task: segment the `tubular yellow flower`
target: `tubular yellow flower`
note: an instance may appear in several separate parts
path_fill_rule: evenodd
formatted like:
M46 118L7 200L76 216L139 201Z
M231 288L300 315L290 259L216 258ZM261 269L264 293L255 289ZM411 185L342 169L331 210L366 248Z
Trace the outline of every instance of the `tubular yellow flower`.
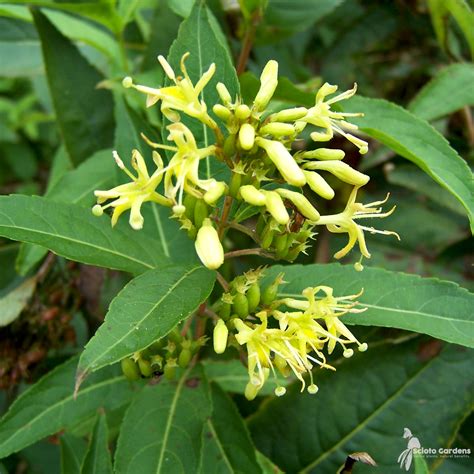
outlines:
M311 221L315 222L319 219L320 215L310 202L303 194L289 190L284 188L281 188L276 190L277 193L284 198L290 200L297 208L302 215Z
M203 265L212 270L218 269L224 263L224 253L222 245L220 241L219 236L210 219L206 218L203 223L202 227L198 231L195 243L195 249Z
M309 171L303 170L307 181L308 186L317 194L325 199L329 200L333 198L335 194L334 190L330 186L322 176L317 173L313 171Z
M309 109L306 116L300 120L324 129L324 132L315 132L311 133L311 138L315 141L327 141L331 139L336 131L352 143L358 147L361 154L365 154L368 150L368 143L345 130L356 131L358 127L346 121L345 117L354 117L363 115L356 113L349 113L335 112L331 110L331 105L342 100L348 99L356 93L357 87L356 83L352 89L344 92L328 100L325 100L326 96L330 95L337 91L337 86L324 83L319 90L316 96L315 106Z
M271 191L261 190L260 192L264 194L265 198L265 204L268 211L272 216L279 224L284 225L288 224L290 217L282 199L279 194L275 191Z
M182 57L180 66L183 77L177 77L169 64L164 57L160 55L158 59L161 65L169 79L174 82L175 86L163 87L157 89L141 85L135 85L130 77L126 77L122 82L125 88L132 87L141 92L147 94L147 108L161 100L161 110L168 119L173 122L179 121L180 117L178 112L183 112L188 115L197 118L212 128L218 127L207 112L207 107L204 101L200 100L200 94L212 77L215 71L215 65L213 62L194 86L188 74L185 66L185 62L190 53L185 53Z
M213 343L214 351L218 354L222 354L225 350L227 345L228 335L228 329L225 323L222 319L219 319L214 329L213 334Z
M302 186L307 183L305 176L293 157L281 142L265 139L258 137L255 141L258 146L264 149L271 160L287 183L296 186Z
M243 123L239 131L239 141L240 145L243 150L251 150L254 145L255 137L255 129L252 125L248 123Z
M370 177L354 169L344 162L336 160L306 162L303 166L304 169L313 170L323 170L331 173L342 181L352 185L360 187L366 184L370 179Z
M93 208L94 215L101 215L105 209L111 207L114 209L111 221L113 227L116 224L121 214L129 209L131 210L129 222L133 229L138 230L142 228L144 220L140 212L141 206L144 202L151 201L166 206L171 206L172 202L155 191L157 187L163 179L163 174L165 171L161 157L157 152L153 152L153 159L157 169L150 177L145 162L138 150L133 150L131 162L133 167L137 173L137 177L126 168L116 151L113 152L114 159L119 167L130 177L132 181L126 184L120 185L109 190L96 190L94 193L97 198L97 204ZM103 205L103 203L111 199L114 199L109 204Z
M252 205L257 206L262 206L266 204L266 195L251 185L245 185L240 187L240 194L243 200Z
M365 240L364 231L386 235L394 235L400 240L399 235L395 232L383 230L378 230L372 227L363 226L356 223L357 219L376 218L383 218L392 214L397 206L394 206L390 211L383 213L381 207L375 207L383 204L388 201L389 194L385 200L373 202L368 204L356 203L356 198L359 187L355 187L352 191L344 211L338 214L323 216L317 221L317 225L325 225L330 232L335 233L347 233L349 237L349 243L334 255L337 260L347 255L358 241L361 254L370 259L370 255Z

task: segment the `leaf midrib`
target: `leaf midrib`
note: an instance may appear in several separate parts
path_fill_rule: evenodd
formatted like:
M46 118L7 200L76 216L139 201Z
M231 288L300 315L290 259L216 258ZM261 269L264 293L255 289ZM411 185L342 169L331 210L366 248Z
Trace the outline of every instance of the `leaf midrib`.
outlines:
M207 423L210 430L216 443L218 448L222 455L222 457L230 473L234 473L235 472L220 440L212 422L212 419L208 419Z
M77 395L76 401L78 401L80 397L94 390L113 383L125 380L125 376L121 375L98 383L90 386L80 391ZM60 401L60 402L50 406L45 410L28 422L26 426L30 426L50 412L50 411L60 407L74 398L74 394L72 390L70 395ZM23 434L23 430L17 430L11 437L6 440L2 442L2 445L9 443L18 435ZM3 458L11 453L7 451L7 454L1 454L0 450L0 454Z
M129 335L135 331L135 327L142 325L143 323L170 294L173 293L176 288L182 281L188 277L197 270L201 269L201 266L196 266L184 273L163 295L142 318L135 324L133 329L131 329L126 333L112 345L107 348L107 350L98 356L91 362L88 363L86 367L82 368L86 371L92 367L96 370L105 365L99 366L94 366L95 363L102 358L118 345L122 343Z
M66 242L70 242L82 245L82 246L91 248L107 253L111 255L117 256L136 263L140 264L149 269L155 268L154 266L125 254L114 251L108 248L99 246L83 241L75 239L71 237L67 237L60 234L56 234L26 227L15 225L8 226L6 225L0 225L0 230L3 228L11 228L42 235L55 238ZM67 254L63 254L65 257L70 258ZM30 243L36 244L34 241Z
M161 470L165 452L172 424L172 420L174 417L178 400L185 381L187 376L191 369L192 368L188 368L183 374L181 378L175 391L171 405L169 411L162 442L157 467L156 473L159 474Z
M313 468L318 465L321 461L325 459L332 453L343 445L356 434L360 431L374 418L402 393L409 386L427 369L434 363L438 361L439 356L437 356L429 361L429 362L418 370L389 397L367 417L346 435L329 449L323 453L315 460L300 470L299 469L299 474L306 474Z

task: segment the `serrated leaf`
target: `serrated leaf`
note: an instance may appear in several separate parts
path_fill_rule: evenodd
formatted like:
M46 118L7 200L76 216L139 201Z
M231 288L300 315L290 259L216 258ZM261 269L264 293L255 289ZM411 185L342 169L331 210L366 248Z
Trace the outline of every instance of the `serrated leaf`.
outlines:
M19 316L31 297L36 287L36 278L32 277L23 281L22 283L0 298L0 327L6 326L15 320Z
M98 189L107 189L112 186L113 182L115 163L113 159L111 150L105 150L97 153L82 163L75 170L67 171L50 186L44 196L53 201L75 204L86 207L91 206L96 201L93 192ZM22 244L16 265L18 271L21 275L25 275L45 257L47 253L47 249L36 245L28 244Z
M81 474L112 474L112 465L111 454L108 445L108 431L105 414L102 413L98 415L93 431L89 446L81 467Z
M132 230L124 223L113 229L107 216L96 217L88 210L75 205L58 203L39 197L13 195L9 196L0 196L0 235L11 239L33 243L47 248L57 254L69 259L92 265L121 270L137 274L164 264L167 260L160 250L158 242Z
M5 457L43 438L66 428L71 428L88 416L92 415L99 407L107 406L107 409L112 410L128 403L134 394L134 389L127 381L123 375L119 375L116 367L104 369L88 378L74 399L75 372L78 358L74 357L62 365L57 367L18 397L0 421L0 458Z
M87 449L87 443L81 438L76 437L66 433L61 436L60 441L61 463L61 474L80 474L82 462Z
M300 392L300 384L294 385L284 397L273 399L251 418L249 425L256 446L285 471L305 473L334 473L349 454L355 451L367 451L378 464L378 470L386 474L401 473L396 459L407 446L407 440L403 438L404 428L409 427L414 436L418 437L422 446L436 448L449 446L461 421L473 404L474 351L450 346L430 360L423 356L423 347L412 343L406 345L383 346L358 355L340 365L335 373L321 370L316 372L316 381L320 391L315 395ZM370 473L371 469L357 466L357 471ZM436 461L430 458L429 463Z
M204 429L201 461L199 472L203 474L227 474L249 474L253 473L260 474L262 471L257 461L254 447L247 430L239 413L229 396L216 384L211 384L211 394L213 410L212 415L207 421Z
M158 384L145 387L135 399L127 411L118 440L114 469L117 474L134 474L138 472L142 474L195 474L198 470L204 423L211 413L212 409L209 393L209 388L203 374L202 370L199 366L192 372L187 370L181 374L178 380L174 382L163 380Z
M231 96L235 96L239 90L237 75L227 48L222 44L221 35L215 32L216 25L211 19L211 14L202 0L197 0L188 18L181 24L177 39L172 45L169 52L168 61L175 71L179 71L179 67L182 56L187 52L191 53L186 62L186 68L192 80L195 84L212 63L216 63L216 72L203 91L201 95L202 100L207 104L208 111L212 114L212 106L219 102L216 86L217 82L223 82L229 90ZM199 147L205 147L214 143L215 139L210 129L194 119L182 115L182 122L192 130ZM220 171L220 163L214 158L207 157L206 166L202 166L206 178L216 177L216 171ZM167 136L166 130L162 135Z
M464 160L449 145L442 135L426 122L414 116L406 110L390 102L380 99L372 99L361 97L353 97L343 109L348 112L363 112L365 117L353 119L354 123L359 126L362 131L386 145L400 155L413 162L457 198L466 210L471 222L471 230L474 230L474 189L471 171Z
M466 106L474 106L474 87L471 86L474 82L474 65L469 63L460 63L447 66L441 70L421 89L408 106L411 113L425 120L429 121L434 120L457 111Z
M288 284L280 287L279 295L283 297L301 295L301 291L309 286L327 285L334 288L334 295L339 296L356 294L363 289L363 293L358 299L360 308L368 308L364 313L342 316L342 322L350 324L391 327L423 333L451 342L474 347L473 331L474 325L474 295L456 284L451 282L388 271L376 268L365 268L362 273L355 271L353 267L335 263L322 265L295 265L285 267L277 266L272 268L268 276L269 280L283 270Z
M215 274L201 266L168 265L145 273L128 283L112 302L103 324L86 346L79 363L79 373L85 373L119 361L125 357L145 348L168 333L181 321L190 315L209 296L214 284Z
M222 361L209 359L202 362L207 378L211 381L215 382L224 390L228 392L235 393L244 394L246 386L249 380L247 368L238 360L228 360ZM276 378L270 377L259 392L259 395L271 395L278 386L287 386L291 381L291 379L280 377Z
M33 16L37 30L41 40L44 61L50 90L53 101L57 119L66 148L73 162L77 164L89 157L97 150L112 147L113 135L113 101L110 91L96 88L99 82L103 80L103 76L87 61L70 41L60 33L47 17L38 11L33 11Z

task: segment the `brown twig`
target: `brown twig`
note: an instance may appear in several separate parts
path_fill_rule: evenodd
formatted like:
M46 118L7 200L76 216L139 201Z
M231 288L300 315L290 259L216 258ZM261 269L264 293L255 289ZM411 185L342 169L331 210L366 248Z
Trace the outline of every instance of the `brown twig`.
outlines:
M230 287L229 283L227 281L220 272L216 272L217 276L217 280L224 290L224 291L228 292Z
M237 62L236 71L239 76L245 71L250 54L253 44L257 27L260 21L261 17L260 12L256 10L247 26L245 34L243 40L242 44L242 48Z
M275 259L275 256L261 248L254 248L252 249L246 249L231 251L224 254L224 258L227 259L248 255L256 255L266 257L268 258Z
M220 239L222 239L225 229L227 225L227 221L232 205L233 198L230 196L226 196L224 203L222 214L219 224L218 233Z

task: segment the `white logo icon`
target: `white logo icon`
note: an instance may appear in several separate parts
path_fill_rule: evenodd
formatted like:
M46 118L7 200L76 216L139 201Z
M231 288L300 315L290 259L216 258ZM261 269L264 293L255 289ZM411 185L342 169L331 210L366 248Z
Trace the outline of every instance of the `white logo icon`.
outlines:
M397 461L400 463L400 467L402 470L404 467L407 472L410 469L414 455L414 451L421 448L420 442L418 438L414 437L409 429L405 427L404 429L403 438L408 439L407 447L400 455Z

